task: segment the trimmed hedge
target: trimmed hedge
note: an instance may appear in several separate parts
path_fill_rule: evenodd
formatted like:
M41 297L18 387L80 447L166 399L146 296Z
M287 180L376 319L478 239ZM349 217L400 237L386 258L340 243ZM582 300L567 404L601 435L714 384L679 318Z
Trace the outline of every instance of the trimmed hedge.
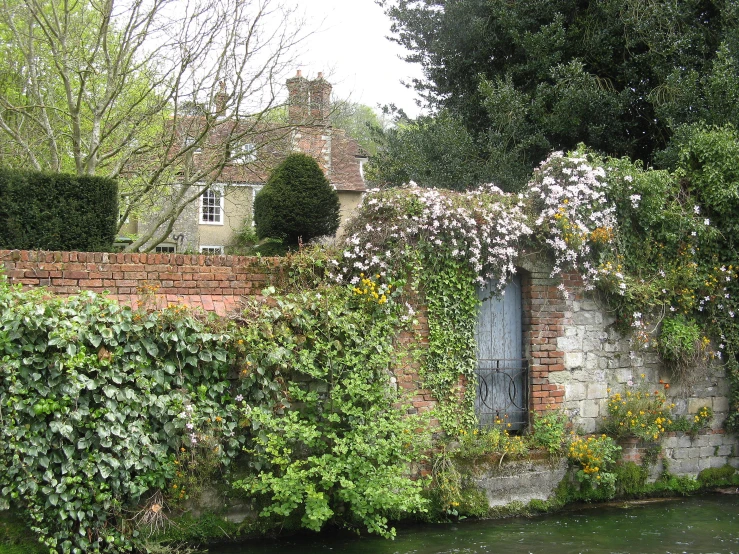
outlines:
M268 238L280 238L288 246L297 245L300 240L306 243L317 237L334 235L338 229L340 205L337 193L332 187L315 159L305 154L297 153L290 155L279 165L275 168L261 192L255 197L254 218L257 236L261 239Z
M99 177L0 169L0 248L11 249L37 249L67 251L111 251L115 239L118 215L118 189L115 180Z

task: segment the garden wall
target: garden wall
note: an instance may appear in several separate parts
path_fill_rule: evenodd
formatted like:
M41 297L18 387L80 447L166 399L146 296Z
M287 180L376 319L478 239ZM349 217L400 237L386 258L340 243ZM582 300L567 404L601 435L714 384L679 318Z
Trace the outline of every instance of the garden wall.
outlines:
M602 419L606 416L609 392L636 390L641 383L650 390L663 390L675 405L675 412L684 415L694 415L705 405L715 412L710 428L694 437L681 433L670 433L662 439L662 455L652 470L653 477L667 464L671 473L678 475L695 475L702 469L730 464L739 468L739 444L736 436L724 433L723 424L729 412L729 382L721 365L717 363L710 366L702 379L691 387L685 387L674 380L669 370L662 364L656 351L649 349L640 349L615 329L616 319L594 291L586 293L579 275L565 273L555 279L550 276L550 266L536 259L526 258L520 263L524 271L524 344L528 344L527 357L530 361L532 409L539 410L544 406L562 407L567 411L576 427L586 433L596 432ZM650 445L624 444L624 459L639 462ZM558 287L563 282L568 293L566 299Z
M135 308L145 298L161 307L174 303L198 307L224 315L237 307L240 299L245 296L258 296L279 271L279 259L272 258L167 254L59 252L0 250L0 259L10 282L28 287L45 286L49 291L63 295L75 294L81 290L103 293Z
M688 390L674 382L654 351L638 350L614 328L615 319L594 293L583 293L582 282L577 274L564 273L552 279L550 265L536 256L521 259L524 354L529 361L530 409L539 412L561 407L567 410L577 428L587 433L595 432L606 413L609 390L623 392L641 382L658 389L661 381L672 384L667 393L680 414L694 414L703 406L711 407L715 415L710 429L695 437L679 434L663 438L663 458L668 461L670 472L680 475L693 475L706 467L718 467L728 462L739 467L739 445L735 436L724 434L722 426L729 410L728 381L720 365L711 366L705 378ZM53 252L0 250L0 257L9 280L27 287L43 286L60 295L74 294L82 289L107 294L134 307L145 298L161 307L174 303L198 307L223 315L237 308L242 297L257 296L280 273L279 258L166 254ZM436 402L427 390L418 390L417 369L412 364L397 371L395 378L398 387L414 392L411 410L421 412L432 409ZM427 341L429 327L422 312L415 333L402 339ZM637 445L625 453L629 459L638 459L641 452ZM568 292L566 298L559 288L562 283Z

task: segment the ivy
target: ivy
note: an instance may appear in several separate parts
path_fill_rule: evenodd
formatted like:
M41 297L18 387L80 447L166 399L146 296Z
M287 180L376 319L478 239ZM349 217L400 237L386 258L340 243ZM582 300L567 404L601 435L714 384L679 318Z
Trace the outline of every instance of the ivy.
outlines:
M42 291L22 292L9 286L4 276L0 276L0 401L3 425L0 429L0 484L3 493L30 518L31 528L51 552L114 552L131 550L136 532L127 527L125 512L137 504L146 490L164 488L174 471L173 461L185 431L186 421L179 416L186 406L199 405L205 410L228 404L228 337L175 307L159 313L136 312L89 292L64 300L48 296ZM219 408L225 434L223 461L234 455L241 445L233 432L237 424L236 411Z
M430 258L430 269L423 272L420 280L429 316L429 340L425 363L420 373L425 386L429 388L440 403L436 414L443 429L454 435L460 430L475 425L476 421L473 406L476 387L463 385L475 382L476 354L475 328L479 306L475 283L475 276L466 265L455 260ZM466 381L460 384L460 377Z

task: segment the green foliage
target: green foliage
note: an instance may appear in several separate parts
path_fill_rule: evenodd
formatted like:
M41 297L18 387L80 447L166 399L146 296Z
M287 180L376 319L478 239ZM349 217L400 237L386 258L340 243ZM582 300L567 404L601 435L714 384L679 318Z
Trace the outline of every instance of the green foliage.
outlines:
M255 198L254 209L254 219L257 234L260 239L269 237L282 239L289 246L297 245L301 241L306 243L317 237L334 235L339 225L339 202L338 195L332 187L317 162L311 156L296 153L290 155L274 169L264 187Z
M425 356L425 363L419 373L426 387L430 389L438 401L437 416L443 429L455 436L459 430L474 426L477 422L473 410L475 387L467 386L463 391L460 385L460 375L470 383L476 379L474 372L477 364L476 355L475 328L479 303L475 286L475 277L465 263L452 260L434 259L432 249L429 245L427 255L436 262L422 272L421 281L426 299L429 318L429 341Z
M81 177L62 174L7 170L0 170L0 248L13 249L75 250L82 251L111 251L114 242L118 219L118 189L115 181L98 177Z
M720 125L737 122L736 84L739 80L739 45L734 32L737 8L733 2L720 3L691 0L674 3L613 0L586 3L563 0L540 0L512 3L505 0L464 0L448 3L395 0L381 0L393 23L394 38L409 50L408 60L421 65L425 76L413 85L430 108L464 126L474 148L469 157L487 162L494 183L522 187L531 169L551 151L572 149L581 142L608 154L652 162L656 153L663 149L676 127L701 121ZM410 149L421 140L411 137Z
M737 484L736 473L736 469L730 465L727 464L719 468L707 468L699 472L697 479L704 487L713 487Z
M113 552L130 550L130 528L125 528L125 511L134 507L146 490L164 488L174 469L173 460L186 432L187 447L199 441L198 429L185 429L189 410L219 412L224 441L220 446L224 464L239 451L235 408L228 405L227 335L212 331L182 310L174 308L158 313L136 312L90 293L63 300L54 298L41 291L23 293L9 287L4 277L0 283L0 355L2 376L0 387L3 418L0 460L2 492L29 517L30 526L51 552L68 552L74 548L86 552Z
M530 437L530 442L534 447L543 448L551 455L555 455L560 453L566 438L566 430L568 422L567 416L563 411L556 410L552 410L542 413L533 413L532 430Z
M394 339L400 322L395 304L372 297L368 303L366 296L346 287L323 288L275 298L272 307L264 309L239 337L238 344L246 356L241 374L242 386L258 405L244 403L242 424L251 429L247 447L249 465L257 471L233 485L260 499L262 506L260 516L281 521L296 516L303 527L317 531L330 521L390 537L395 532L388 524L389 518L426 510L421 493L423 481L410 479L408 465L421 459L422 448L427 445L424 422L417 417L404 415L395 405L404 399L391 391L389 370L399 353L395 352ZM271 403L265 403L264 394L275 396Z
M678 363L679 362L688 362L693 360L698 352L702 351L701 334L701 330L698 324L693 320L688 320L680 314L674 317L668 317L663 320L658 342L658 347L660 354L665 361Z
M367 180L376 185L402 185L412 181L421 186L459 190L469 189L490 180L485 159L481 158L475 140L458 119L444 111L434 117L425 116L413 121L398 121L396 126L381 133L380 140L381 146L376 155L371 158L366 170Z
M610 499L616 494L616 476L614 469L621 447L617 445L614 439L606 435L600 436L591 436L586 438L578 437L571 441L568 450L568 457L571 462L578 464L580 468L577 472L577 479L586 490L598 490L596 496L600 499Z
M686 433L690 436L696 436L702 430L708 426L713 417L713 411L711 407L703 406L693 415L682 416L682 415L674 417L668 428L672 431L681 431Z
M333 128L344 131L350 137L356 140L366 154L372 157L378 153L378 137L383 131L384 122L378 114L369 106L348 101L333 102L330 117Z
M607 415L603 422L602 431L616 438L625 437L636 437L648 442L659 440L666 431L670 430L673 422L673 417L671 410L675 405L668 402L664 392L657 390L652 392L647 389L648 385L644 384L634 391L629 390L624 393L612 393L608 398Z
M648 471L646 467L637 464L633 462L624 462L616 465L613 469L616 479L616 493L619 497L630 498L637 498L643 495L645 491L645 487L648 476Z

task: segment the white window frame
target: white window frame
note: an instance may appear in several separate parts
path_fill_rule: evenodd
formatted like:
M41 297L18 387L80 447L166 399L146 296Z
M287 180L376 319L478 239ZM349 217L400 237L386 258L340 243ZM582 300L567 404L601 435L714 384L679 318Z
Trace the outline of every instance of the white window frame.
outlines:
M194 137L186 135L183 143L184 149L187 149L195 143L197 139ZM200 145L198 145L190 151L193 153L198 154L202 152L202 149Z
M257 159L256 144L252 143L244 143L240 144L236 144L234 148L234 154L232 157L232 162L238 164L244 164L253 162Z
M199 200L199 224L204 225L224 225L224 187L217 185L211 185L204 190ZM213 220L206 220L206 209L212 209L217 207L218 211L217 213L218 219L215 219L215 213L212 214ZM212 193L215 195L219 195L218 204L215 203L206 205L206 201L213 197L208 193Z
M199 248L199 252L202 254L213 255L224 255L224 247L215 245L201 245Z

